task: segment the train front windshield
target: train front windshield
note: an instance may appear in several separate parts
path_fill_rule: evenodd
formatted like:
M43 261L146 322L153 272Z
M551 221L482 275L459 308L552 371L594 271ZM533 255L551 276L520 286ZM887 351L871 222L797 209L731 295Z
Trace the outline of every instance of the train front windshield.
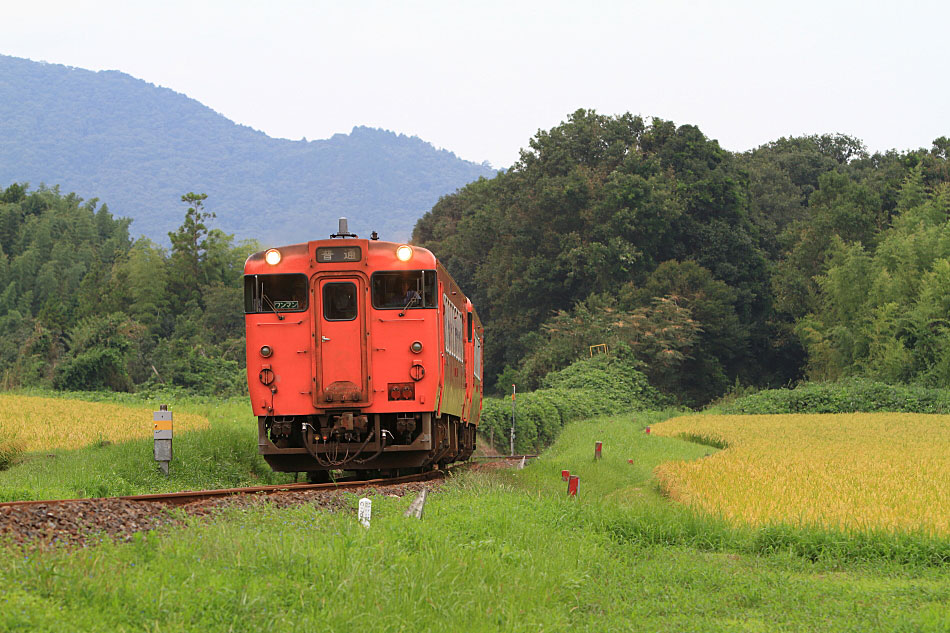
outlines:
M306 274L287 274L246 275L244 279L245 293L245 313L250 313L303 311L307 309L308 290Z
M372 299L373 307L379 309L400 309L435 308L437 304L437 294L436 271L432 270L421 270L417 271L379 272L372 274Z

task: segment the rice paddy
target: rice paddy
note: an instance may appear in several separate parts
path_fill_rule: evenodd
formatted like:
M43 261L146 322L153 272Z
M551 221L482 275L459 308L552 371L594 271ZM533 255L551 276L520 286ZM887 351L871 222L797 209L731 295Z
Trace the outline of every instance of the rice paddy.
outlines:
M0 454L60 449L77 449L97 443L110 442L115 443L127 440L150 438L153 430L152 413L149 409L110 404L31 396L0 394ZM175 431L186 431L208 427L208 419L196 414L174 413Z
M655 468L661 486L673 500L734 522L761 525L779 523L849 529L912 532L940 536L950 535L950 416L897 413L784 415L699 415L674 418L654 427L655 434L688 439L727 448L700 460L667 462Z

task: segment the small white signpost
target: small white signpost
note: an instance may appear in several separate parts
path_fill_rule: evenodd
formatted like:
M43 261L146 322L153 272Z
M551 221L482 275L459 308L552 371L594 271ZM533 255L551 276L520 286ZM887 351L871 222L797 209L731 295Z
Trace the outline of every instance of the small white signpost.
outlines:
M370 527L371 513L371 507L372 501L368 498L362 498L359 500L358 511L358 520L364 527L368 528Z

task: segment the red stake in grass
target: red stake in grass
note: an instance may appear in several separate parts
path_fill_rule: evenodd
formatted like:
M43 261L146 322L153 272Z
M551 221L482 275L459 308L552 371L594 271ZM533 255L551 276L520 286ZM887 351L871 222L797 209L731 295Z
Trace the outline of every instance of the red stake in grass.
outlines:
M579 485L579 477L575 475L571 475L569 480L568 491L568 496L577 496L578 489Z
M568 470L563 470L561 471L562 481L568 481L570 477L570 471Z
M598 460L602 458L602 442L598 440L595 444L595 460Z
M650 434L650 427L648 426L645 428L645 432L646 434Z
M632 459L628 459L628 464L633 464L634 462L634 460Z

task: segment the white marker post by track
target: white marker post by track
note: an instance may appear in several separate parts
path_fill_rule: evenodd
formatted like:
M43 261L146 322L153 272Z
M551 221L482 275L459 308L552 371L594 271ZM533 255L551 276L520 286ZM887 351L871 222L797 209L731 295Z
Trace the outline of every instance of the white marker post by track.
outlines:
M365 528L369 528L371 519L371 507L372 501L368 498L362 498L359 500L358 511L358 520Z
M511 420L512 422L510 434L510 455L514 456L515 429L515 425L516 415L515 414L516 386L514 383L512 386L512 407Z
M410 504L404 514L405 517L414 517L418 519L422 519L425 504L427 496L427 489L423 488L418 495Z

